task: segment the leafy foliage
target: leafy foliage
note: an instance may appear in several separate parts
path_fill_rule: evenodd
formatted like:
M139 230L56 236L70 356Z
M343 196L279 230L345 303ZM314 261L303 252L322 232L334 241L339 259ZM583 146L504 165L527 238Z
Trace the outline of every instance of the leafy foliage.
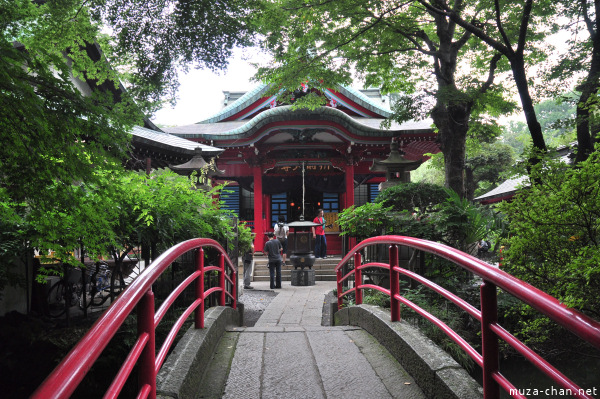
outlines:
M296 104L312 108L324 104L323 97L319 103L316 93L336 84L349 84L352 74L358 74L368 86L381 87L384 93L393 93L392 120L402 121L432 117L439 133L439 141L446 165L446 185L463 195L464 146L471 117L480 120L488 111L497 116L500 110L513 109L502 97L502 90L493 85L495 69L506 69L507 65L499 62L499 56L489 51L470 33L465 31L450 18L416 2L399 3L347 0L331 2L305 2L293 0L282 0L267 3L264 13L256 17L259 30L266 36L262 45L274 54L274 62L260 69L257 78L273 83L273 93L283 88L293 91L305 83L316 90ZM457 15L468 15L482 10L466 7L461 1L452 5L444 1L444 5Z
M471 251L477 241L487 237L492 230L500 227L500 222L493 212L473 204L466 199L461 198L451 190L426 183L408 183L384 189L378 196L375 203L368 203L362 206L349 208L340 213L339 222L343 234L363 238L381 234L393 234L406 235L441 242L467 252Z
M403 296L442 321L464 338L476 348L480 345L480 339L477 339L476 330L466 322L465 313L460 309L425 290L422 285L415 289L403 289ZM408 307L402 307L402 318L410 323L419 327L422 332L428 337L453 357L461 366L467 370L472 370L474 366L474 362L467 353L449 338L447 337L445 333Z
M487 192L499 185L506 179L514 175L514 170L513 166L515 162L514 151L510 146L500 143L487 143L474 140L468 140L467 149L467 157L465 162L466 176L466 184L467 198L471 200L474 198Z
M149 179L124 172L122 164L130 145L129 130L135 125L142 125L143 111L150 111L158 107L163 96L173 96L176 86L177 68L186 68L191 64L215 69L224 67L233 46L249 44L252 34L246 18L253 3L234 0L217 3L208 1L74 0L49 1L1 0L0 5L0 128L2 132L2 145L0 149L0 213L3 225L0 260L4 263L16 244L55 251L60 260L68 260L72 249L83 245L93 257L108 253L121 256L135 243L150 239L164 247L180 239L201 235L222 238L228 231L227 214L216 210L211 195L193 191L186 180L169 175ZM2 265L0 275L1 286L5 270Z
M432 221L438 228L444 232L445 241L454 247L469 253L472 249L471 246L478 241L486 237L491 228L491 224L493 220L489 214L465 198L461 198L454 192L448 191L449 196L447 200L439 206L439 210L436 214L432 216Z
M392 206L396 210L406 210L419 215L423 215L432 211L432 207L444 201L448 196L448 192L441 187L436 185L424 183L411 183L409 184L401 184L385 189L377 196L376 201L384 206Z
M573 102L572 94L563 98L553 99L543 101L534 106L544 133L544 138L551 148L567 144L575 140L574 125L575 108ZM503 127L502 141L515 149L516 155L521 156L525 150L529 143L529 135L527 125L523 122L514 120L509 122L507 126Z
M112 64L116 67L121 65L128 70L129 89L138 101L157 105L165 93L174 103L177 86L178 67L187 70L190 66L218 70L225 68L234 47L251 45L253 33L253 27L249 20L250 12L258 6L257 1L237 0L212 1L162 0L94 0L89 3L90 14L95 22L110 27L111 37L101 43Z
M365 238L373 235L377 235L388 226L390 217L389 213L393 207L385 207L380 203L367 203L359 207L352 206L343 210L338 216L338 222L342 231L340 235L349 235L349 236Z
M531 187L521 190L512 203L502 203L499 208L509 216L511 237L506 241L507 247L505 254L507 271L555 297L567 305L589 313L597 318L600 317L597 292L600 287L600 261L598 248L600 241L600 187L598 177L600 173L599 155L595 153L589 159L573 169L557 161L549 161L534 170L535 183Z
M598 13L600 6L600 0L588 0L576 2L562 1L562 13L571 21L563 28L571 34L566 43L567 51L560 55L560 62L551 69L548 81L554 83L546 86L562 88L566 79L577 79L577 103L575 115L576 134L578 145L578 151L575 159L576 163L586 159L589 154L594 151L594 144L597 140L600 129L598 118L598 92L600 88L600 43Z

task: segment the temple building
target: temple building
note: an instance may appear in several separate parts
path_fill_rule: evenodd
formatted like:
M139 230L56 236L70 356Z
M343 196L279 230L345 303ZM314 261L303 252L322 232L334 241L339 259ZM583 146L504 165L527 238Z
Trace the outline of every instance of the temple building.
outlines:
M326 229L329 255L342 252L342 242L336 221L339 212L352 205L361 205L372 200L377 196L380 186L390 174L380 162L388 158L393 140L405 161L423 161L427 159L425 154L440 152L430 120L399 124L392 121L389 129L382 127L382 123L391 116L387 98L377 89L359 90L340 86L319 94L326 97L327 105L314 110L298 109L278 102L277 95L269 95L269 85L262 84L248 92L225 92L224 108L214 116L195 124L162 129L173 135L223 150L216 160L216 167L223 172L218 181L228 182L227 193L222 196L225 205L251 226L255 234L255 250L262 251L266 233L273 230L274 224L281 215L289 222L302 219L313 221L319 208L324 209L326 221L333 226ZM303 87L296 95L302 95L310 89Z

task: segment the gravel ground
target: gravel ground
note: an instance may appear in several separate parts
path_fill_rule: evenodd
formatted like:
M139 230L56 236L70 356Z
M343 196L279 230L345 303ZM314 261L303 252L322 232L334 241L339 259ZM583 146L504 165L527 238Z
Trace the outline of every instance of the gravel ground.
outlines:
M278 293L273 291L253 290L247 290L247 288L239 298L238 300L244 304L244 326L250 327L254 326L256 322L260 317L262 313L268 306L274 297L278 295Z

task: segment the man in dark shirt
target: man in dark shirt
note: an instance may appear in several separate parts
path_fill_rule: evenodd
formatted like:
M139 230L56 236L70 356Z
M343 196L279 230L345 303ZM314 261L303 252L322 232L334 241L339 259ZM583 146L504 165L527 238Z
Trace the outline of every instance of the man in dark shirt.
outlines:
M275 235L271 232L268 232L267 235L269 239L265 244L263 252L268 255L268 264L270 276L270 289L277 289L281 288L281 269L282 259L281 254L282 250L282 246L279 240L275 239Z

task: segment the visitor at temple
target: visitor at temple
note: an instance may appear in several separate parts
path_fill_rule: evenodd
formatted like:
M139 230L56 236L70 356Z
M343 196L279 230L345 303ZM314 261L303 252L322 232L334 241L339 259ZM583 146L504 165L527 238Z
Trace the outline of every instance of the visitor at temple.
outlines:
M243 259L244 274L243 279L245 289L254 289L251 285L251 280L252 266L254 251L254 246L252 243L250 249L244 254Z
M288 240L289 228L285 222L285 219L283 215L280 215L277 222L274 227L274 232L275 236L281 244L283 249L283 254L282 256L284 265L286 263L287 247Z
M319 209L317 217L312 221L319 226L313 226L312 229L313 237L315 240L315 258L326 258L327 244L325 234L325 224L324 213L323 209Z
M263 251L268 257L268 265L270 276L270 289L277 289L281 288L281 264L282 260L281 256L282 248L281 243L276 238L273 232L268 232L267 235L269 239L265 244Z

